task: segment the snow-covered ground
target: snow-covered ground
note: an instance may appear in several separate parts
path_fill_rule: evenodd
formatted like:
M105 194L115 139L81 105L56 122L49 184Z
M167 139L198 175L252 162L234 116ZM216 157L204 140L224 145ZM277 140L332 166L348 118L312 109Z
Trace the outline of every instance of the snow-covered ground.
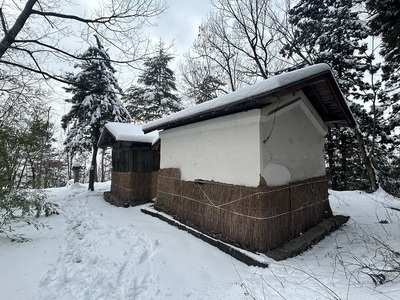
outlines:
M268 259L270 268L249 267L199 239L140 211L140 207L118 208L106 203L101 194L109 188L109 183L95 185L96 191L90 193L84 185L48 190L49 200L60 205L60 215L40 218L54 229L37 231L29 227L20 227L19 232L32 239L24 243L15 243L4 237L0 236L0 299L108 299L356 299L400 299L400 278L394 278L399 272L389 274L388 282L375 286L369 275L370 271L361 269L362 264L369 264L380 267L385 260L400 263L400 255L389 257L386 245L400 252L400 212L389 207L400 208L400 200L387 195L382 191L372 194L360 192L330 192L331 205L335 214L343 214L352 216L346 226L332 234L308 251L298 257L279 262Z

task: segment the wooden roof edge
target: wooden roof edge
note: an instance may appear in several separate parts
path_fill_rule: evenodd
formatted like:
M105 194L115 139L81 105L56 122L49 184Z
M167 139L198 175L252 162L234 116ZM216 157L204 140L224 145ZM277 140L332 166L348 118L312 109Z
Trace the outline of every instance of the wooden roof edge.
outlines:
M332 92L337 100L337 103L341 109L344 115L349 126L349 127L354 128L358 125L352 113L345 97L340 89L338 84L331 71L331 76L327 79L327 83Z
M115 136L108 130L106 126L105 125L100 135L98 142L97 141L97 146L100 148L104 148L111 147L107 145L109 144L103 143L103 142L107 134L108 133L111 137L115 139Z
M270 96L279 97L298 90L321 81L326 81L338 105L342 111L348 125L352 128L356 126L355 120L349 108L343 95L333 74L330 68L322 71L295 82L291 82L275 89L266 91L266 92L241 99L233 103L229 103L213 110L205 111L189 116L184 119L171 120L160 125L150 126L146 127L143 131L146 133L155 130L164 130L211 119L227 115L261 107L274 102Z

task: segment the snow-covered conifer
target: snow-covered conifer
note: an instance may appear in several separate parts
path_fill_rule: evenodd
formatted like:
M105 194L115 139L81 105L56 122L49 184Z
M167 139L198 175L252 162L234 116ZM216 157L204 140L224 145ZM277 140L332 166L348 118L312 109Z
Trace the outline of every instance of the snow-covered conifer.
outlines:
M362 21L358 13L354 8L356 0L324 0L320 1L310 0L302 0L289 11L289 17L290 23L294 26L293 39L283 47L283 54L298 60L300 64L313 64L323 62L329 64L334 71L343 92L348 95L349 93L362 87L363 83L363 77L366 67L367 55L365 54L368 47L366 43L361 41L369 36L369 30L364 21Z
M144 64L145 68L138 79L138 86L131 86L126 93L124 100L133 119L138 122L147 122L167 115L178 111L182 109L181 101L175 93L177 91L174 73L167 65L173 60L173 56L168 53L161 41L156 48L156 55L146 60Z
M358 0L300 0L289 12L289 20L293 27L293 35L283 48L282 53L291 58L299 64L312 64L320 62L328 63L332 68L347 99L353 101L351 108L359 126L352 131L348 129L340 130L332 128L328 136L326 147L328 167L331 178L332 188L343 189L364 189L368 187L372 190L376 189L375 171L377 170L381 183L384 177L391 176L387 166L387 161L394 161L393 150L396 145L394 115L398 106L393 105L393 95L388 95L385 83L379 75L380 69L380 64L375 63L374 50L367 47L366 38L371 36L372 32L362 6L364 1ZM363 163L367 169L359 167ZM384 2L393 2L390 0L385 0Z
M364 40L369 36L370 31L367 25L356 8L359 1L355 0L300 0L289 12L289 20L293 27L293 35L282 49L283 54L290 57L300 65L324 62L330 65L344 94L352 99L362 99L369 87L365 82L363 77L371 64L371 57L367 53L368 47ZM365 188L365 182L371 181L371 189L375 184L374 174L368 180L368 173L356 174L363 160L359 154L358 143L353 132L348 129L340 130L333 128L328 136L326 148L328 167L328 171L331 175L335 174L332 178L332 189Z
M72 98L64 100L72 105L70 111L62 117L62 128L67 131L67 136L64 143L66 150L73 154L86 151L92 149L92 167L96 170L97 143L104 125L109 121L116 122L131 122L130 116L119 97L121 90L114 75L115 71L111 64L110 57L96 35L96 46L89 47L87 51L80 56L84 59L81 64L75 65L82 70L76 74L68 74L68 80L75 83L64 89L68 92L72 94Z
M400 65L400 2L397 0L367 0L367 7L371 14L371 21L370 23L374 34L381 36L383 43L381 53L387 62L391 62L387 66L393 71L397 70L399 73Z
M386 89L391 92L389 102L392 107L392 122L393 126L400 126L400 103L399 105L400 99L400 1L396 0L367 0L367 7L371 16L370 17L370 24L374 35L380 36L382 40L381 50L380 53L384 58L384 62L382 63L383 77Z

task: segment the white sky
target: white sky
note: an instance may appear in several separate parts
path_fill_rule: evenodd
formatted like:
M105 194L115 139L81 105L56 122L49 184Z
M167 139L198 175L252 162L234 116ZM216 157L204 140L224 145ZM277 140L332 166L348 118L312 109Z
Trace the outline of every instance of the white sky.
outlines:
M176 51L175 54L177 56L189 50L198 33L198 29L202 22L206 17L211 8L209 0L167 0L169 7L165 13L157 20L158 26L150 29L151 36L157 41L161 38L167 45L173 42Z

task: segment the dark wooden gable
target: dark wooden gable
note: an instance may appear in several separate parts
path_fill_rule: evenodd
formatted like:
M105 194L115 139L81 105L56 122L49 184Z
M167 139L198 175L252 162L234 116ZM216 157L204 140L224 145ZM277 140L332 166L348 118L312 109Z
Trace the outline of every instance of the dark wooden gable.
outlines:
M160 144L158 140L155 144L141 142L129 141L117 141L111 132L105 127L98 144L102 148L112 147L112 165L113 171L120 172L130 172L147 173L159 170L160 164Z
M113 146L112 153L112 166L114 171L119 172L131 172L146 173L155 171L159 170L160 166L160 152L159 148L153 148L151 144L138 144L123 142L118 142Z

